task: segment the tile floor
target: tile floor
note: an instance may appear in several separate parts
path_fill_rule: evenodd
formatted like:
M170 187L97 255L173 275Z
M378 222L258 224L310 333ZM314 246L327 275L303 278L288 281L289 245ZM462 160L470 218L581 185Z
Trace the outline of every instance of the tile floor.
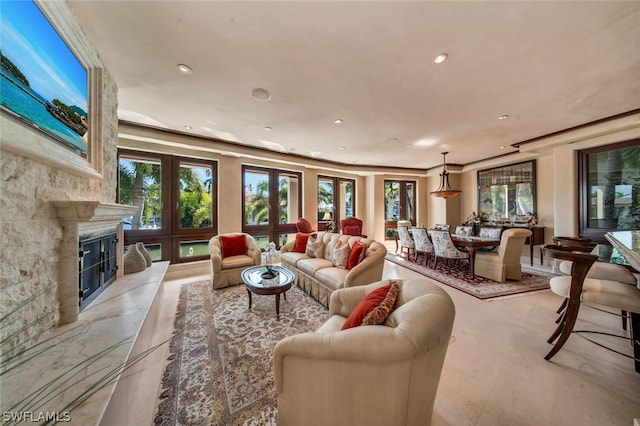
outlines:
M556 310L561 301L559 297L548 291L491 301L483 301L443 285L455 303L456 313L452 342L447 354L436 399L432 424L436 426L447 425L511 426L518 425L617 425L634 426L634 418L640 426L640 374L634 371L632 360L605 350L576 335L571 336L564 348L549 362L543 359L551 346L545 342L555 326ZM582 308L577 327L591 328L601 326L617 331L621 330L619 318L588 308ZM179 284L192 279L167 282L158 327L171 329ZM383 278L410 278L423 276L386 261ZM162 368L155 364L148 379L140 379L149 386L157 385ZM156 403L153 392L148 392L146 399L138 403L149 407ZM611 343L630 353L630 346L615 338Z

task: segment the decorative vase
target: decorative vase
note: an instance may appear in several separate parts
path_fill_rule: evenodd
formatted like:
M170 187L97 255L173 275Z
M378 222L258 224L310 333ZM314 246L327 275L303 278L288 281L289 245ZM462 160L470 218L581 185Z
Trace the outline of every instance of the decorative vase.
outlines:
M268 287L273 286L277 286L279 283L279 276L278 271L273 270L269 268L266 271L261 274L262 281L262 285Z
M147 266L145 258L143 254L137 249L135 244L131 244L133 245L129 245L123 259L124 265L124 274L128 274L133 273L140 272L145 270Z
M148 267L152 265L152 261L150 253L146 248L142 242L137 242L136 244L136 248L143 256L146 262L146 267Z

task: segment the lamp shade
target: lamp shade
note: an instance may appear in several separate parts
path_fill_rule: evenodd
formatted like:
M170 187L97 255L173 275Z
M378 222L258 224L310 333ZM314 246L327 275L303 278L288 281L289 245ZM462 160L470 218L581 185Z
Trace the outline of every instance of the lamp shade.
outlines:
M440 185L438 190L431 192L432 195L438 197L447 199L453 197L457 196L463 191L452 189L449 183L449 173L446 167L446 155L449 152L443 152L443 170L440 176Z

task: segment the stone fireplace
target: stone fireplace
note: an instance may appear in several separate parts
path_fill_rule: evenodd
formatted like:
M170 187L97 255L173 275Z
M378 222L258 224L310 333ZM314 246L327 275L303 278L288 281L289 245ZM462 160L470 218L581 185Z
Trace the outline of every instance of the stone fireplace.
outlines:
M79 249L81 240L88 242L100 241L102 236L106 236L115 233L115 264L120 266L115 271L115 276L108 276L109 281L119 278L123 275L123 233L121 221L125 217L129 217L136 211L136 207L95 201L53 201L54 205L63 228L58 271L59 277L58 297L60 317L59 321L60 325L71 323L77 320L82 300L81 295L80 268L82 263ZM83 307L92 299L88 293L87 298L84 302ZM105 286L108 282L102 281L98 286ZM98 278L103 280L104 276Z

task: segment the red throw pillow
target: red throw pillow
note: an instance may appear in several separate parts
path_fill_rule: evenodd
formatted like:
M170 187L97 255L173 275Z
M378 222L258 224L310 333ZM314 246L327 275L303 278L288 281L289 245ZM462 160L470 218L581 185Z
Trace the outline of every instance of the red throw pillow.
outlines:
M364 255L367 248L360 242L356 242L351 249L348 259L347 265L347 269L351 270L351 269L357 265L364 259Z
M296 234L296 238L293 252L305 253L306 251L307 241L309 237L310 234L308 234L299 232Z
M349 316L341 329L342 330L363 325L364 318L377 308L380 307L387 309L387 313L382 320L378 324L382 323L393 307L397 295L397 291L394 292L393 299L391 302L387 299L387 295L390 291L393 285L398 286L394 281L387 285L378 288L369 293L366 297L361 300Z
M240 234L238 235L224 236L220 236L223 257L227 257L246 254L247 249L246 244L245 235Z
M359 236L361 233L360 227L357 225L346 225L345 227L344 225L342 232L344 235L348 235Z

